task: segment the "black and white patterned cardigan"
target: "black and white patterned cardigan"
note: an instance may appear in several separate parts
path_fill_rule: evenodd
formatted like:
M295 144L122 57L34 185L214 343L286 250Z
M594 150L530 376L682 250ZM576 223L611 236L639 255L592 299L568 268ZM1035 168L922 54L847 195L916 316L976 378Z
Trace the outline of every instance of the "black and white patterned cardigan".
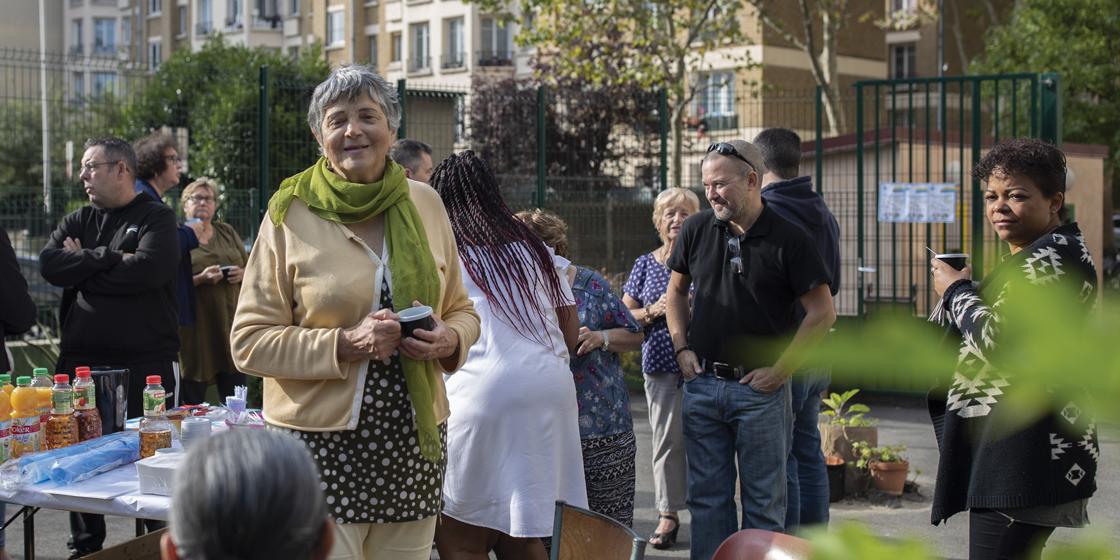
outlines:
M1069 281L1080 289L1080 301L1070 302L1089 312L1095 302L1097 286L1095 267L1077 224L1066 224L1046 234L1023 250L1005 259L979 289L971 281L957 281L943 294L944 318L961 336L959 358L949 391L931 392L929 404L940 451L931 520L935 525L961 511L973 508L1006 509L1052 505L1090 497L1094 493L1099 450L1096 423L1079 403L1072 402L1012 434L998 432L1003 409L999 402L1014 379L1014 372L1002 371L991 362L1000 336L1001 310L1006 305L1030 305L1015 300L1014 284L1024 282L1040 286Z

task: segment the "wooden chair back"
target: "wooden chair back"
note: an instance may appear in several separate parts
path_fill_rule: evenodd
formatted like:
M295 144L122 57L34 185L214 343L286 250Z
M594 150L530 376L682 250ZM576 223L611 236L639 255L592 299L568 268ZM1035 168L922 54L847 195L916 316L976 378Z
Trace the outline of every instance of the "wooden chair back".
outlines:
M589 510L570 505L562 501L557 501L556 505L551 554L551 560L643 560L647 542L628 527L611 518Z

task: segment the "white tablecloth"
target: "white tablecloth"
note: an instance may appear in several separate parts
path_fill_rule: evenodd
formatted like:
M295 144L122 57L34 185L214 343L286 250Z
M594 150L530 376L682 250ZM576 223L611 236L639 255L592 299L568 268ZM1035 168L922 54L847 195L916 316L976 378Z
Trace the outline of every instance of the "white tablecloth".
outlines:
M16 504L58 510L92 513L147 519L167 520L171 499L165 496L141 494L135 464L129 464L79 483L61 487L52 481L15 489L0 489L0 501Z

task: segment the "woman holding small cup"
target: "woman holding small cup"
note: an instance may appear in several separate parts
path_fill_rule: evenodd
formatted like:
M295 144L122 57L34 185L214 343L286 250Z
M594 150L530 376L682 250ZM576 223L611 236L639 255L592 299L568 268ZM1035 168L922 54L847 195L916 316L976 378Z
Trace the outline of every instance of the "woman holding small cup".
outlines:
M338 66L313 92L307 120L324 156L304 171L283 181L272 199L248 263L231 337L234 359L244 372L263 377L263 416L270 427L290 432L307 444L319 468L330 514L336 523L332 558L427 560L431 553L446 462L448 403L442 372L458 370L479 333L479 320L464 288L454 236L440 197L427 185L406 179L402 168L387 156L402 115L395 87L366 66ZM422 304L432 307L432 326L403 339L397 310Z
M197 234L199 246L191 251L192 278L196 304L196 319L193 325L180 327L182 378L180 384L180 401L184 404L198 404L204 401L209 385L217 383L219 400L233 394L233 387L245 384L245 375L237 370L233 362L228 342L247 257L242 240L231 225L215 221L219 197L217 185L203 176L185 187L181 195L181 206L188 221L197 220L202 227Z
M944 254L931 259L934 290L941 296L945 323L961 334L959 358L947 393L931 394L930 409L938 438L940 454L931 519L935 525L964 510L969 510L969 558L974 559L1001 558L1039 558L1043 546L1056 527L1080 527L1088 523L1087 504L1096 488L1099 446L1094 422L1084 404L1063 398L1026 426L1010 432L1006 426L1019 425L1023 409L1006 406L1002 398L1024 380L999 367L1008 360L999 350L1014 352L1001 333L1009 328L1009 311L1036 305L1039 286L1060 298L1078 314L1087 317L1096 299L1097 279L1092 259L1076 223L1065 223L1066 160L1060 149L1036 139L1015 139L996 144L977 165L973 175L984 182L985 215L1000 239L1008 244L1010 252L979 286L971 281L971 268ZM1078 394L1065 386L1064 394Z

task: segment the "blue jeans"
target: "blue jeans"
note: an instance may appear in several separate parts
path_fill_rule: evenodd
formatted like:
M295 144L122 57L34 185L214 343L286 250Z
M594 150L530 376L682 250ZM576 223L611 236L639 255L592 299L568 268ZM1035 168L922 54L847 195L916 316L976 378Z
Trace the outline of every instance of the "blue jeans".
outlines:
M690 557L694 560L709 560L722 541L741 528L755 528L783 532L787 494L785 469L790 446L792 427L789 384L770 394L763 394L748 386L705 374L685 383L683 389L683 412L687 462L688 505L691 515L691 540ZM735 503L736 461L738 465L743 523L739 525Z
M820 393L827 389L830 382L829 371L813 370L797 374L791 381L791 399L793 415L793 434L792 445L787 464L788 504L785 521L787 531L793 532L800 526L827 524L829 517L829 489L827 471L821 447L818 419L821 400Z

